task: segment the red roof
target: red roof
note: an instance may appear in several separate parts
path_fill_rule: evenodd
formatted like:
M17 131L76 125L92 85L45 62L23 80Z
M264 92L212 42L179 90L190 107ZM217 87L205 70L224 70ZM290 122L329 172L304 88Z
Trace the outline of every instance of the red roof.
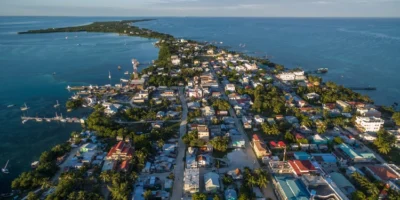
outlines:
M298 139L303 139L304 137L302 134L298 133L296 133L295 138Z
M260 140L258 136L259 135L253 134L253 135L253 140L256 141L260 141Z
M124 145L124 143L125 142L122 141L118 142L118 143L115 148L119 150L123 150L122 149Z
M279 141L278 144L279 147L286 147L286 145L283 141Z
M274 141L270 141L271 148L272 147L276 147L277 145Z
M123 161L120 166L120 169L123 170L128 170L129 166L129 165L128 161Z
M290 165L297 175L307 174L311 172L312 171L316 171L316 169L309 160L289 160L289 163Z
M373 172L374 175L379 177L382 181L386 181L390 179L396 179L400 178L398 175L397 175L391 170L385 166L367 166L368 169Z

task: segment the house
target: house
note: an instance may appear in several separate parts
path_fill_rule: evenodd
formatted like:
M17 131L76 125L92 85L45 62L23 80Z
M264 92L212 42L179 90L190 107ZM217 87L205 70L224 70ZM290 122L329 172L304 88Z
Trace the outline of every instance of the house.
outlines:
M351 197L351 194L356 191L355 187L354 186L349 180L340 173L336 172L333 172L329 174L330 178L339 188L347 197Z
M340 110L344 111L348 109L351 108L350 104L347 103L341 100L337 100L336 103L339 109L342 109Z
M304 80L307 78L304 75L304 71L298 71L294 72L283 72L277 75L277 78L281 79L283 81L292 81L299 80L297 81Z
M234 92L235 92L235 85L233 84L226 84L225 87L225 91Z
M242 116L242 122L245 129L251 129L252 127L252 119L251 121L250 117L246 116Z
M207 54L210 55L214 55L214 50L213 49L209 49L208 51L207 49Z
M309 100L315 100L320 98L320 95L316 93L312 92L314 93L310 93L306 94L306 98Z
M134 149L129 143L126 143L122 141L119 142L113 146L108 153L106 158L109 160L127 160L132 158L133 157Z
M312 161L306 160L288 160L289 164L292 168L295 174L295 175L300 176L306 174L314 173L318 171L317 170L311 162Z
M364 132L375 132L379 131L382 127L384 123L384 120L380 118L372 117L361 117L357 116L356 119L356 127L360 130Z
M264 146L263 148L263 144L260 140L259 137L255 134L254 134L252 139L253 147L253 148L255 152L257 157L260 158L266 156L270 155L269 154L269 152Z
M211 164L210 159L207 155L200 155L198 156L197 157L198 166L200 167L206 167L210 165Z
M113 115L117 113L118 111L122 106L123 105L117 104L108 103L104 103L102 104L105 108L104 112L109 115Z
M353 162L360 163L370 162L374 160L375 159L375 155L372 153L361 153L357 152L346 144L342 143L342 144L335 146L335 155L340 156L345 159Z
M355 111L361 115L361 116L366 117L373 117L380 118L381 116L381 112L380 112L374 108L357 108L357 111Z
M172 55L171 57L171 61L173 65L179 65L181 61L179 57L176 55Z
M302 151L298 151L293 153L295 159L298 160L309 160L311 156L307 153Z
M127 172L130 170L130 165L128 161L126 160L124 160L120 165L120 166L119 170L126 173Z
M190 109L195 110L200 108L200 103L195 101L196 102L188 102L187 105L188 109Z
M158 111L156 115L156 118L162 119L161 118L165 117L165 112L161 111Z
M349 200L349 198L341 192L339 188L334 184L332 184L332 181L326 179L322 176L316 175L305 175L300 178L300 179L304 184L309 192L310 190L313 196L313 199L320 199L339 200Z
M201 139L207 142L208 141L209 141L210 134L209 131L208 126L204 125L198 125L197 127L198 135L198 139Z
M330 153L312 153L311 156L313 161L318 163L321 167L323 171L327 173L338 170L337 161L337 160L336 156Z
M175 94L174 90L163 90L165 91L161 91L160 95L163 97L175 97Z
M238 196L236 190L232 189L229 189L225 190L224 194L225 200L237 200Z
M254 118L254 120L256 124L260 124L264 123L265 119L259 115L255 115Z
M206 107L202 108L202 112L204 117L210 117L215 115L215 111L213 107L209 106L204 106Z
M196 89L189 89L188 92L187 91L189 97L199 98L203 97L203 90L199 88L194 88Z
M379 181L386 182L390 180L396 180L400 179L400 173L395 171L392 167L387 164L383 164L381 165L375 165L365 166L366 172L371 175L377 180Z
M278 199L287 200L309 200L311 196L309 192L302 181L299 179L292 177L288 176L284 176L274 175L272 179L273 185L274 185L276 189L276 193L278 197Z
M216 193L220 189L220 185L219 176L217 173L213 172L209 172L204 174L205 190L208 193Z
M183 184L184 184L183 188L185 192L193 194L199 192L199 168L195 168L191 169L185 169L184 173Z
M235 169L227 172L228 176L229 175L235 180L239 180L243 178L243 176L240 169L238 168Z
M84 152L95 151L97 149L97 145L92 143L85 143L87 144L82 145L80 149L80 152Z
M285 118L287 122L291 123L289 124L294 124L299 123L298 119L294 116L286 116Z
M245 146L245 141L242 135L232 135L230 136L231 142L231 146L234 148L244 148Z

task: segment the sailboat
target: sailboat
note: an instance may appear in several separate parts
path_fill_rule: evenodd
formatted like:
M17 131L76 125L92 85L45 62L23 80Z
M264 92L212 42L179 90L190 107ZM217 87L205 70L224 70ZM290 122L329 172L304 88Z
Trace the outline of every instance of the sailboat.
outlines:
M21 111L24 111L29 109L29 107L27 107L26 103L24 103L24 107L21 107Z
M63 117L61 112L60 121L64 123L66 122L66 119L63 118Z
M5 166L4 167L3 169L2 167L2 171L4 174L8 174L9 172L9 170L7 168L9 161L10 160L8 160Z
M56 100L57 104L54 105L54 108L56 108L60 106L59 102L57 101L59 100Z

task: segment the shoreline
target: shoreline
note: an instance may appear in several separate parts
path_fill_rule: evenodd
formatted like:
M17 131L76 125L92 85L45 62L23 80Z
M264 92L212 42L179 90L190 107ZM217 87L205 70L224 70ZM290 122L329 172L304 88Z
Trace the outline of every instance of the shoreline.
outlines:
M149 20L137 20L139 21L131 20L126 20L118 22L95 22L88 25L73 27L57 28L51 29L31 30L24 32L20 32L17 34L39 34L46 33L69 32L89 32L110 33L114 33L123 34L127 36L135 36L145 38L153 38L155 39L177 41L178 39L169 34L161 33L153 31L146 29L142 29L132 25L137 22L146 21ZM268 59L259 58L245 55L245 53L237 52L230 51L226 50L227 52L232 53L237 53L244 57L248 59L256 60L257 62L262 63L272 69L277 69L280 65L272 62ZM107 23L111 24L115 23L119 26L112 28L102 29ZM191 40L189 41L198 44L204 44L204 43ZM147 69L152 66L148 66L143 68L143 70ZM219 48L213 45L205 45L207 46ZM127 23L129 27L131 24L133 28L126 27ZM122 30L126 28L128 31ZM112 32L112 30L116 31L118 32ZM159 48L161 46L156 46ZM105 31L98 31L103 30Z

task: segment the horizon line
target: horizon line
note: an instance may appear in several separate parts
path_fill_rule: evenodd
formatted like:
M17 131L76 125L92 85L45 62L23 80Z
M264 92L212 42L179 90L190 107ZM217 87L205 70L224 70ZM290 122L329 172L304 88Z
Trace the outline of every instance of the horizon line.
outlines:
M338 19L343 18L341 19L347 18L347 19L351 18L356 19L371 19L375 18L388 19L400 19L400 16L149 16L103 16L99 15L87 16L81 16L53 15L0 15L0 17L68 17L75 18L82 17L80 18L89 17L100 17L121 18L127 18L131 17L136 18L146 18L150 17L159 18L326 18L326 19L330 18L330 19L334 18Z

